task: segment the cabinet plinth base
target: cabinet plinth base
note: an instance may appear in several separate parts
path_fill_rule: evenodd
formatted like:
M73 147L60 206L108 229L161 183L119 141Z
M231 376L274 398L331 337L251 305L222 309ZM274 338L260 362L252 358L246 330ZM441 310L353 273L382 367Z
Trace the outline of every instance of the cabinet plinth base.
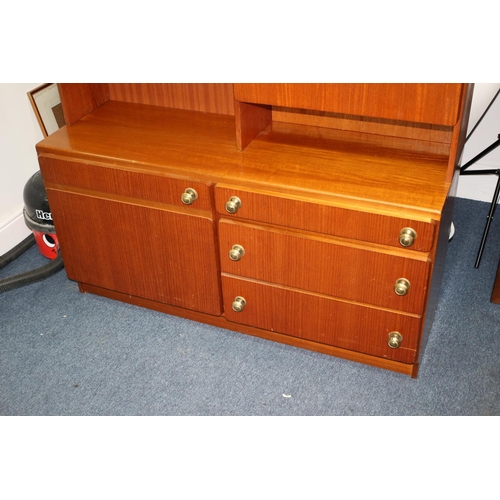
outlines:
M292 346L376 367L410 376L415 379L418 374L419 363L408 364L373 356L366 354L335 347L253 327L230 322L223 316L214 316L134 296L88 284L79 282L78 284L80 292L93 294L171 315L250 335Z

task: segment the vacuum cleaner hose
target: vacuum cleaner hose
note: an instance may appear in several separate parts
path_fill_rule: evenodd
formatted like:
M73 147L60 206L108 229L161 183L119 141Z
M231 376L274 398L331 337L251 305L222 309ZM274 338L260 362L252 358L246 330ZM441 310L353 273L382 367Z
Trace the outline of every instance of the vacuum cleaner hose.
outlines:
M61 255L58 256L46 264L36 269L24 272L10 277L0 278L0 293L27 285L39 281L51 276L62 269L64 265ZM0 256L0 269L23 253L35 243L35 239L33 234L18 244L18 245L2 256Z
M64 268L64 265L61 254L57 256L57 257L48 263L36 269L32 270L9 277L0 279L0 293L27 285L44 279L54 274Z
M30 235L9 251L7 253L0 257L0 269L4 267L18 257L28 249L35 244L36 240L32 232Z

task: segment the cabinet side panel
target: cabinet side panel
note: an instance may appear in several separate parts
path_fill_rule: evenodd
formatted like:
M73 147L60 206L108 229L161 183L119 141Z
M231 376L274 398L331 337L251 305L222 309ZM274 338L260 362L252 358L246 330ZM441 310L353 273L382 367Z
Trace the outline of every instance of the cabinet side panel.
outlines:
M66 125L71 125L96 109L109 100L108 84L76 83L78 84L68 83L59 83L58 87L64 114Z
M272 121L272 112L270 106L263 106L235 101L235 115L236 137L237 146L238 150L242 150Z
M233 84L220 84L166 83L157 84L131 83L110 83L109 87L110 91L110 99L114 100L190 110L228 115L234 115Z
M474 85L470 84L464 87L460 110L460 119L453 129L453 133L449 158L447 173L447 181L451 182L461 164L462 154L465 143L472 101Z

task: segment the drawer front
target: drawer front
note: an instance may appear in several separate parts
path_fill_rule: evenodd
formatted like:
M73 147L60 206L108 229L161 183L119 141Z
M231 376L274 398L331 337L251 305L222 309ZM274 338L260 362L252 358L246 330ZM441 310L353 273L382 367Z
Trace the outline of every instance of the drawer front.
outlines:
M387 245L398 248L404 248L399 241L401 231L406 228L411 228L416 232L416 238L408 249L427 252L432 248L436 225L434 221L425 222L407 218L402 218L344 208L261 192L256 190L236 189L218 184L215 189L216 197L216 209L222 215L229 217L263 222L353 239ZM226 210L226 204L233 196L241 200L241 207L233 215Z
M168 177L160 173L155 174L126 170L116 166L101 166L79 162L55 159L41 156L39 160L41 172L46 186L54 185L72 187L88 191L167 204L179 207L187 207L188 205L194 209L212 211L209 185L184 179ZM196 191L195 199L190 203L191 198L185 196L185 202L182 201L183 194L190 188Z
M407 363L415 362L421 321L419 317L381 310L356 304L340 301L326 297L248 280L222 275L225 317L230 321L342 348ZM391 348L387 343L392 332L398 332L402 337L399 348ZM233 308L233 301L238 309L241 301L240 296L246 301L243 309L237 313Z
M430 264L420 253L413 252L412 255L419 258L409 258L404 251L396 251L386 252L336 239L274 228L257 226L220 219L219 224L219 234L222 272L250 278L382 307L417 314L423 314ZM239 260L233 260L229 254L235 245L241 247L244 253ZM406 295L398 295L394 288L399 284L398 292L402 292L401 286L406 283L398 280L407 280L409 288Z

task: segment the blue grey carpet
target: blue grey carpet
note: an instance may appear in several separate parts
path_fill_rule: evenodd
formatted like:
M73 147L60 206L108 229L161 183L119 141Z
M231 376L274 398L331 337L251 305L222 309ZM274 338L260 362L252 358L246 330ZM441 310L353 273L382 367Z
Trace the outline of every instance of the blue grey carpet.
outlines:
M489 204L457 198L454 217L456 233L449 246L441 295L435 320L417 379L174 317L92 295L79 293L77 284L68 280L64 270L44 281L0 294L0 415L269 415L500 415L500 305L489 303L500 252L500 220L494 220L479 270L473 267ZM0 271L1 278L33 269L47 262L35 246Z

